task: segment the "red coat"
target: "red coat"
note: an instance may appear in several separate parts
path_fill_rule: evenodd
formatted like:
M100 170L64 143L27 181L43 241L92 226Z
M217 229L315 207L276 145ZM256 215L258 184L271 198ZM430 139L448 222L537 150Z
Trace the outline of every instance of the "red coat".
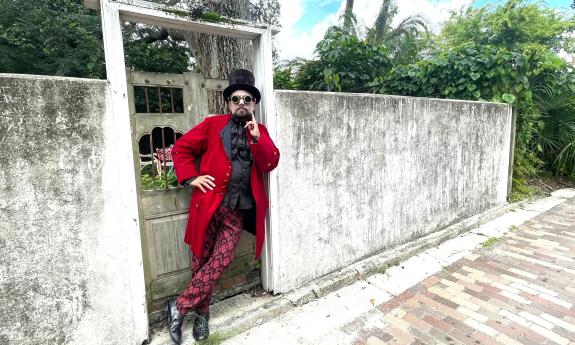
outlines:
M232 116L228 114L209 117L193 128L183 136L177 140L172 150L173 161L179 183L190 178L201 175L210 175L215 178L214 182L216 186L213 190L206 189L206 194L197 188L193 190L190 201L188 220L184 240L188 245L195 256L201 257L207 227L214 213L224 198L231 174L232 164L225 151L221 135L222 131ZM279 152L263 125L258 124L260 137L257 143L251 143L251 136L246 128L249 146L254 162L251 169L251 187L256 207L255 223L256 243L256 259L260 256L265 234L265 219L268 206L268 200L264 186L264 173L270 171L276 167L279 161ZM197 171L196 161L197 157L202 160Z

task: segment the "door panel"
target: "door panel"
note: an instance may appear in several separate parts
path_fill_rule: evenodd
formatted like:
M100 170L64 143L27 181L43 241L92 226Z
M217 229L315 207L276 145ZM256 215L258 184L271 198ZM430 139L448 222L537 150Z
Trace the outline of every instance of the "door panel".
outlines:
M188 268L190 265L190 252L187 245L183 241L186 226L187 214L180 214L171 216L163 217L147 221L147 226L152 234L155 245L154 251L156 276L160 277L165 274Z

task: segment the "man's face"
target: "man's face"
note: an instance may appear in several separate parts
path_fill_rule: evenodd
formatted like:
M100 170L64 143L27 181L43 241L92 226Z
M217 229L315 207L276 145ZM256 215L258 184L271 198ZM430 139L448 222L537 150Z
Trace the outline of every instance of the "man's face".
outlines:
M242 120L251 120L252 116L252 113L254 113L256 105L255 100L252 94L248 92L243 90L236 90L230 95L230 99L227 103L228 108L231 114L236 117ZM249 96L253 99L251 102L246 104L243 98L245 96ZM237 104L230 100L234 97L235 96L239 96L239 101Z

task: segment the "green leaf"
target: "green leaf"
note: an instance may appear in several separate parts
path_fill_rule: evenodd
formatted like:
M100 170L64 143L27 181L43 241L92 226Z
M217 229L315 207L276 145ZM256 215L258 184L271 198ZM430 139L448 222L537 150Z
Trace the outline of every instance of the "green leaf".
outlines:
M476 79L480 78L481 75L478 73L470 73L470 76L473 81L478 80Z
M514 102L516 98L515 97L514 95L506 93L504 93L501 97L505 102L510 104Z

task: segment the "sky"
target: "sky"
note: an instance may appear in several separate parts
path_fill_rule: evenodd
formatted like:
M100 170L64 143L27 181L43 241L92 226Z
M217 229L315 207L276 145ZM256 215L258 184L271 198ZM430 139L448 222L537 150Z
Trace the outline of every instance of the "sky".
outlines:
M315 46L323 37L327 29L338 22L339 18L345 7L345 0L279 0L281 5L280 21L281 25L281 31L276 38L276 45L279 50L280 60L287 60L297 57L312 58ZM448 19L450 12L471 6L482 6L488 4L496 4L505 1L499 0L396 0L398 7L398 13L394 20L394 24L408 16L418 14L427 19L433 31L438 32L442 22ZM354 0L354 11L360 27L371 27L375 21L381 2L376 0ZM544 2L550 7L561 8L568 8L572 0L548 0Z

